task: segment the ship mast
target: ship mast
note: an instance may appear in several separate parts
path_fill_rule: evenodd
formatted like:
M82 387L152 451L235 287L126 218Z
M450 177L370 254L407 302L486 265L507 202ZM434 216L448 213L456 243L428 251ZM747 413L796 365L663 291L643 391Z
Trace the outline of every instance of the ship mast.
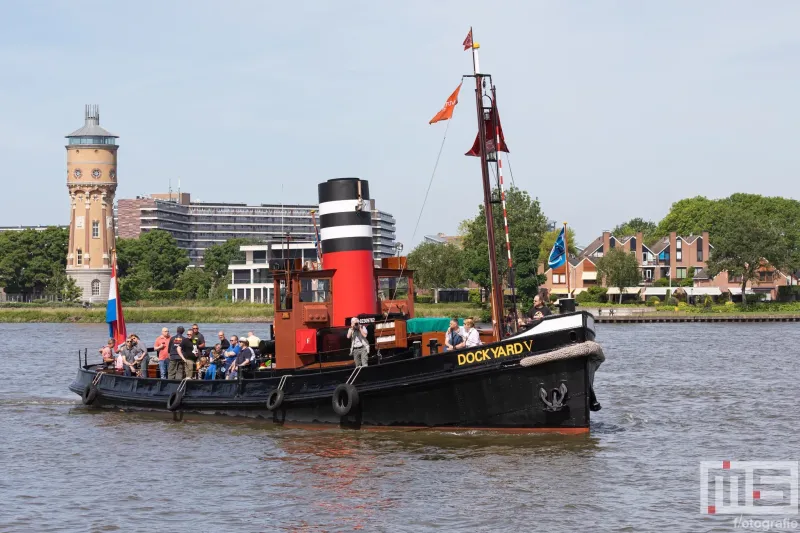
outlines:
M492 107L484 107L482 86L485 78L491 76L480 73L478 52L479 44L473 41L472 48L474 75L476 86L476 104L479 132L479 152L484 192L484 205L487 229L487 238L489 255L492 315L494 337L501 341L503 335L503 294L498 273L495 242L493 210L492 206L490 177L486 150L487 140L487 134L486 127L487 119L491 117ZM499 158L499 146L494 146Z

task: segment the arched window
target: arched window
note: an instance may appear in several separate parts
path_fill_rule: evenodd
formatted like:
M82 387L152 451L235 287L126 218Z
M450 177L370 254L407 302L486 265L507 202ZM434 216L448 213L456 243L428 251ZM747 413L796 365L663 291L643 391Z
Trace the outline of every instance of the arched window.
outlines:
M78 248L76 254L76 264L80 267L83 263L83 254L82 249Z
M100 282L98 279L94 279L91 283L91 295L94 296L100 296Z

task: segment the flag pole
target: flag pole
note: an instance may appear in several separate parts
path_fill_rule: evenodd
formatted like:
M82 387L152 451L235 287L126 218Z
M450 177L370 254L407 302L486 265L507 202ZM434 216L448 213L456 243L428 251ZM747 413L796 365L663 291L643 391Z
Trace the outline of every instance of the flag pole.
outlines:
M570 274L569 270L570 264L569 259L568 244L568 240L567 223L565 220L564 225L564 235L565 257L566 280L567 284L567 298L571 297L570 284Z

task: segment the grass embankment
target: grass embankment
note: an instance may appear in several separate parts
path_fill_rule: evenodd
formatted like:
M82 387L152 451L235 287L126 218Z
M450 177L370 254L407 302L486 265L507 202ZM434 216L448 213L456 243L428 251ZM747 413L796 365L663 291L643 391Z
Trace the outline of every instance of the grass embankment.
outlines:
M131 323L180 323L189 324L193 322L205 323L264 322L272 321L275 312L272 305L241 303L187 301L166 303L140 302L124 305L125 321ZM66 305L4 304L0 306L0 323L105 323L105 307L86 308ZM468 304L415 304L416 316L480 317L481 307Z
M125 321L131 323L190 323L194 322L215 323L238 322L264 322L271 321L274 315L272 306L246 303L222 305L206 305L195 302L187 302L183 305L160 306L148 307L132 305L124 307ZM5 306L0 307L0 322L13 323L31 323L42 322L65 323L105 323L105 308L89 308L60 306L56 307L48 307L29 305L24 307L18 306L11 307Z

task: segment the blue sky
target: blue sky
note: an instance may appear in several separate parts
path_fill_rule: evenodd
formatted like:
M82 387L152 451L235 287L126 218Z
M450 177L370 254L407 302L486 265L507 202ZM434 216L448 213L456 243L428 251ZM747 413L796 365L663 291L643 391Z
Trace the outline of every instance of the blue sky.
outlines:
M165 191L170 180L203 201L315 203L317 183L333 177L358 176L367 179L379 207L396 215L399 240L410 249L425 233L455 233L460 221L475 214L482 197L478 161L464 156L477 131L471 89L464 85L418 232L412 236L446 124L427 125L472 63L460 45L470 25L474 26L484 71L494 74L515 184L539 198L547 217L571 223L581 244L620 222L636 216L658 220L677 199L698 194L717 197L740 191L799 198L800 58L800 3L791 1L553 2L402 1L233 2L6 2L0 24L0 178L8 191L0 225L67 223L64 135L83 125L83 104L100 104L101 125L120 136L118 198Z

